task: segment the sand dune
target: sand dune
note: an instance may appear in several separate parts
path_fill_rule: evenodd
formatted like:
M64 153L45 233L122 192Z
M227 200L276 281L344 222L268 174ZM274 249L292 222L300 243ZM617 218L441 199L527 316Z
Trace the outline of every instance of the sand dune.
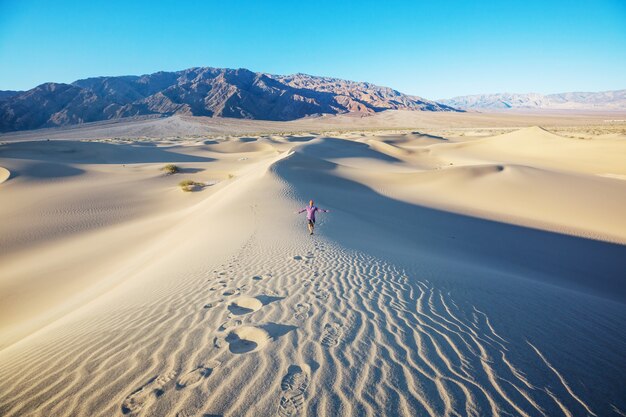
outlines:
M8 143L0 146L0 164L14 175L0 185L1 205L0 246L0 414L10 416L374 415L617 416L626 410L623 388L626 341L623 274L626 266L625 182L602 174L622 175L623 140L603 138L575 141L533 127L498 135L465 138L398 132L350 132L334 135L261 135L143 144L65 141ZM309 237L302 217L293 213L312 198L330 213L319 214L315 235ZM188 194L176 184L185 178L216 184ZM159 168L174 161L184 172L166 176Z
M520 164L561 170L594 174L603 174L607 172L623 175L626 171L623 161L625 156L622 138L599 138L592 141L568 138L551 133L539 127L531 127L504 134L473 141L446 146L435 146L429 147L434 155L444 157L452 163L473 162L477 160L487 160Z
M1 167L0 168L0 184L5 181L11 176L10 171L5 168Z

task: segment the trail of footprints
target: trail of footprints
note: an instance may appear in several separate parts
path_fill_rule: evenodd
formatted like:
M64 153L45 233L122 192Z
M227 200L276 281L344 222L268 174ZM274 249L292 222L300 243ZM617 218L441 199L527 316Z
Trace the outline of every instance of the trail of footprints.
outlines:
M225 316L216 330L217 334L213 339L213 346L218 353L222 351L230 344L229 340L237 339L240 350L242 343L255 343L233 335L244 326L244 317L261 309L265 304L260 300L264 298L271 301L282 300L282 297L262 296L251 297L241 295L250 288L247 284L236 287L229 286L229 274L233 268L232 262L225 270L214 270L214 277L208 280L211 284L207 291L216 297L203 305L202 309L209 310L225 305ZM201 364L181 373L173 371L154 377L127 396L120 407L123 415L134 416L141 415L169 389L182 390L196 386L212 375L221 362L214 359L207 365ZM281 381L281 397L278 404L278 415L283 416L296 416L301 414L305 403L305 396L310 380L310 368L306 365L291 365ZM328 323L324 325L320 344L327 349L339 344L343 328L337 323ZM293 318L298 321L304 321L313 315L311 302L296 303ZM309 251L305 256L296 255L291 259L310 267L315 255ZM330 294L316 286L312 293L316 299L326 301ZM252 276L251 280L257 282L273 279L271 272ZM315 269L305 284L309 285L321 275ZM231 353L241 353L235 351L231 347ZM244 353L255 349L244 349Z
M174 388L178 391L198 385L212 374L214 369L220 365L219 361L214 360L208 365L200 365L184 373L177 379L177 372L173 371L167 373L153 378L130 394L122 403L121 410L124 415L133 416L138 415L161 397L169 388Z
M538 392L510 362L505 361L506 343L491 327L485 314L475 309L464 318L456 304L426 281L414 281L413 285L408 284L408 276L389 265L370 263L368 258L357 259L357 271L343 269L341 273L356 279L349 291L363 291L358 296L368 303L374 292L389 300L380 304L381 312L387 311L385 318L395 322L394 326L399 329L406 325L416 330L424 356L407 357L413 368L411 377L436 388L441 375L464 389L467 395L458 399L453 398L451 392L443 392L439 409L429 409L431 401L438 401L439 391L433 391L418 400L431 415L447 414L452 410L450 404L454 400L476 415L488 410L489 404L495 404L496 393L506 401L497 405L520 415L532 415L542 410L529 396ZM230 264L225 270L216 270L210 282L208 301L199 309L212 317L222 317L211 334L213 357L207 362L196 364L183 372L173 371L155 377L128 395L121 406L124 415L147 415L154 403L166 394L191 388L200 389L222 363L233 360L239 355L247 355L262 349L281 335L272 335L272 328L285 327L289 331L296 327L272 323L262 325L252 322L262 317L267 305L285 299L276 294L246 295L256 286L275 278L270 273L250 275L249 282L242 285L233 285L235 271ZM295 303L291 310L292 323L302 325L314 315L313 306L339 297L337 287L328 282L327 273L317 270L314 253L289 258L293 268L307 276L301 284L301 293L309 298ZM307 392L311 383L312 369L305 363L290 364L280 383L280 391L276 392L273 415L286 416L303 415L307 404ZM314 341L323 351L335 354L355 324L349 317L314 322L319 331ZM408 352L412 351L410 343L400 339L407 336L402 331L391 334ZM502 378L516 390L509 396L500 382ZM508 367L494 366L500 354ZM395 347L381 340L385 349L392 351ZM511 375L499 375L504 369L511 369ZM474 375L479 373L483 368L485 375L477 379ZM521 408L515 401L529 400ZM389 366L398 366L391 357ZM445 352L454 352L448 358L444 358ZM523 412L524 407L531 410L530 414ZM316 250L323 251L324 247L316 246ZM315 412L315 401L310 405ZM380 268L389 269L381 273Z
M405 405L410 406L405 415L480 415L552 415L555 408L562 409L565 415L592 415L590 408L539 350L540 346L530 345L539 359L538 366L547 366L545 375L554 375L553 380L537 381L517 367L504 339L493 329L486 314L475 308L459 308L448 293L444 293L425 280L411 280L395 266L359 253L329 250L316 243L315 252L285 259L288 271L298 272L301 282L289 278L296 291L289 296L299 297L281 317L311 333L301 344L317 346L319 355L330 355L345 361L345 350L360 354L386 352L388 357L372 367L371 379L384 372L396 372L410 365L407 381L411 387L425 387L423 392L393 385L396 381L371 387L367 380L360 389L348 375L331 387L324 385L321 391L312 390L312 380L333 375L331 367L308 360L291 361L286 373L274 377L275 390L267 401L273 409L268 415L292 416L321 413L328 407L340 405L340 398L357 389L362 392L352 400L368 415L388 415L374 403L367 405L363 400L368 389L387 398L401 394ZM195 301L190 314L181 312L179 323L190 323L189 332L199 336L184 341L189 348L170 355L176 365L137 377L133 391L121 392L116 414L128 416L175 415L201 416L214 411L240 416L242 410L228 410L228 404L221 403L219 410L208 410L213 399L223 400L223 387L234 381L222 385L220 371L239 367L236 358L249 358L286 332L297 327L271 323L263 325L254 322L278 311L267 306L285 299L264 289L265 284L289 275L283 269L280 276L254 271L244 278L233 262L198 279L206 287L199 293L195 282L188 287L195 293L181 292L179 298L184 309L190 299ZM314 308L325 302L336 302L342 316L325 320L312 320L319 312ZM353 316L345 317L346 306L350 308L350 297L365 305L373 316L359 321ZM374 343L353 343L365 326L376 326L380 338ZM26 415L20 402L38 394L27 389L22 393L11 392L16 405L10 404L14 415ZM84 379L76 379L85 383L79 398L86 398L84 409L94 410L94 385ZM247 385L268 377L252 369ZM76 406L61 398L48 415L62 408ZM147 345L141 353L149 357L152 353ZM104 392L117 392L109 385ZM248 260L241 252L237 258ZM240 393L247 395L245 385ZM459 389L447 390L448 385Z

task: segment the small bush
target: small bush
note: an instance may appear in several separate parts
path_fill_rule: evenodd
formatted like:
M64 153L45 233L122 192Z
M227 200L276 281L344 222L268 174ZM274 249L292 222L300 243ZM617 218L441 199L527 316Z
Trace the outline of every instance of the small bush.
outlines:
M234 177L234 175L232 174L228 174L228 178L231 179L235 178Z
M174 174L180 172L180 168L177 166L173 164L166 164L162 169L165 173L169 175Z
M188 192L192 191L197 187L203 186L203 184L201 183L196 182L192 180L184 180L179 183L179 185L183 191Z

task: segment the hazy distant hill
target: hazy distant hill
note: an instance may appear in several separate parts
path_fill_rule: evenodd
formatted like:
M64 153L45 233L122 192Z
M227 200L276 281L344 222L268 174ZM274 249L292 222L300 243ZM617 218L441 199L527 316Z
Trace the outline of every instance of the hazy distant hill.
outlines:
M520 94L508 93L473 95L455 97L450 99L443 99L437 101L453 107L461 109L555 109L590 110L626 110L626 90L614 90L616 91L593 92L575 92L545 95L534 93Z
M269 120L291 120L311 115L353 112L377 112L389 109L425 110L430 111L458 111L451 107L415 96L408 96L392 89L371 84L301 74L282 76L251 72L245 69L193 68L175 72L161 72L140 76L97 77L76 81L72 84L46 83L24 92L7 92L6 97L0 100L0 132L59 126L127 117L151 115L166 116L175 114Z

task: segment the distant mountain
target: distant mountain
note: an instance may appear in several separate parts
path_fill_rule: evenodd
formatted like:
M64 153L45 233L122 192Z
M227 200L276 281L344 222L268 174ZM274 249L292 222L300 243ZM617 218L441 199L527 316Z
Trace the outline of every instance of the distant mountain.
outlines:
M75 81L71 84L46 83L24 92L12 92L0 101L0 132L60 126L105 120L148 115L167 116L176 114L285 121L313 115L353 112L373 113L389 109L423 110L428 111L458 111L452 107L414 96L405 95L392 89L371 84L302 74L282 76L251 72L245 69L222 69L205 67L173 72L161 72L140 76L98 77Z
M6 100L7 99L20 93L22 93L22 91L2 90L0 90L0 101Z
M365 82L358 82L326 77L318 77L305 74L295 74L286 76L269 75L274 79L293 88L305 90L311 90L333 94L340 105L349 112L376 112L389 109L424 111L458 111L451 107L416 96L406 95L387 87L383 87Z
M614 90L616 91L593 92L575 92L545 95L534 93L523 94L505 93L461 96L448 99L437 100L439 102L460 109L486 110L491 109L558 109L581 110L626 110L626 90Z

